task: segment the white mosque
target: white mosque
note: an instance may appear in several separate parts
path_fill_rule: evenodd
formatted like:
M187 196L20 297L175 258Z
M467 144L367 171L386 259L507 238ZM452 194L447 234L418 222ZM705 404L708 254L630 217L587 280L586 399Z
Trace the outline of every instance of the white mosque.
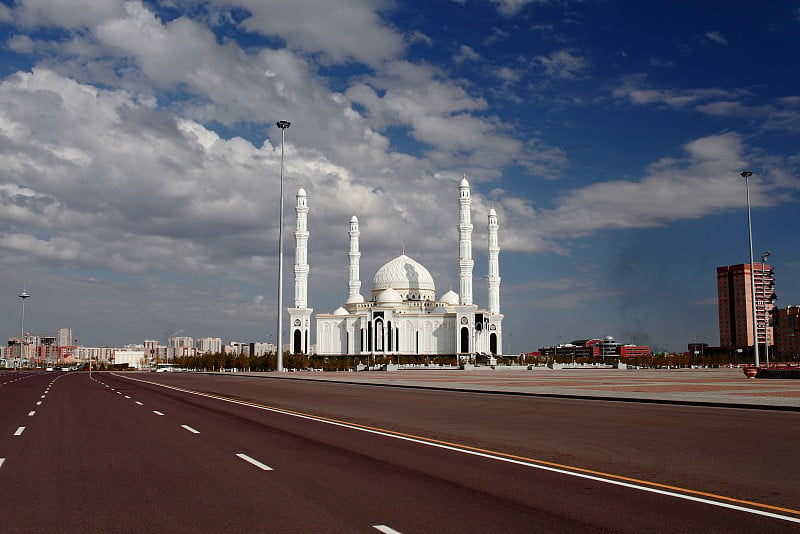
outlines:
M316 318L316 354L321 356L388 357L398 361L399 356L414 355L431 356L457 356L462 361L476 354L496 356L502 354L502 318L499 295L500 282L497 214L493 208L488 212L488 306L485 310L473 303L472 283L473 279L471 204L470 186L465 176L459 186L458 260L459 274L459 295L450 289L437 299L434 279L425 267L403 253L382 266L375 274L369 299L362 297L359 269L359 221L355 214L351 217L349 228L349 292L346 304L330 313L317 313ZM295 266L295 306L288 309L291 327L290 348L293 353L309 353L312 310L307 305L307 283L309 268L307 261L308 232L307 227L308 204L305 190L301 187L296 196Z

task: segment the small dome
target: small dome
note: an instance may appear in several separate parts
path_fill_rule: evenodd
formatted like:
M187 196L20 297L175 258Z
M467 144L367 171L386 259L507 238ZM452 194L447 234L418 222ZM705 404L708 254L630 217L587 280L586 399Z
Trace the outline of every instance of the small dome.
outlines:
M450 290L441 296L440 302L447 305L458 305L460 301L458 294L453 291L454 290Z
M465 174L460 182L460 188L469 187L469 183L466 178L466 176Z
M377 296L377 303L383 304L402 303L403 300L401 295L394 289L390 287L379 292Z
M495 218L497 214L494 208L495 207L491 207L489 211L489 216L495 216Z
M342 316L349 315L349 312L345 309L343 307L339 307L334 311L332 315L337 316Z
M358 219L356 215L354 214L353 214L350 221L351 223L354 222L358 223Z
M364 299L362 295L360 294L357 294L350 296L347 301L346 304L356 304L363 303Z
M305 190L303 186L301 186L298 191L297 194L298 198L300 196L306 197L307 195Z

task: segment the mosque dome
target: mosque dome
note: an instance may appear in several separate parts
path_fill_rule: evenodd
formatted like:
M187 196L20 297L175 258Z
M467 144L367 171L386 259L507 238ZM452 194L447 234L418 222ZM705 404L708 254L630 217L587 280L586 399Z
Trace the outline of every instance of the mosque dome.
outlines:
M403 299L401 294L393 288L389 287L381 291L377 295L377 302L380 304L391 304L402 303Z
M390 288L395 290L401 295L402 299L411 300L435 300L435 284L429 271L419 263L404 254L383 265L376 273L373 282L373 295Z
M440 302L447 305L458 305L460 301L458 294L451 289L447 292L441 297Z
M349 315L349 312L345 309L343 307L339 307L334 311L332 315L337 316Z

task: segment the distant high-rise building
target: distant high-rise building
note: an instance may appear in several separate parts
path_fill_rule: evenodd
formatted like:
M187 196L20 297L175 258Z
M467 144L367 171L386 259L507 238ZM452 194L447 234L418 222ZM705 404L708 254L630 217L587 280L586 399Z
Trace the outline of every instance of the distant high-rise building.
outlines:
M229 354L235 354L250 355L250 343L245 342L230 341L225 347L225 352Z
M175 349L192 348L194 347L194 342L193 338L189 337L172 337L168 339L168 346Z
M275 345L271 343L261 342L250 342L250 356L262 356L268 354L275 353Z
M796 362L800 361L800 306L788 306L783 309L777 308L772 312L773 319L775 358L783 361Z
M187 356L195 354L194 341L192 337L181 336L179 337L170 337L168 340L167 359L174 359L172 358Z
M754 264L755 296L755 313L753 309L751 265L747 263L717 268L719 331L721 347L746 347L754 345L754 319L757 326L759 344L772 343L772 328L770 324L770 313L773 307L774 293L774 272L770 265L758 261Z
M217 337L214 338L210 337L203 337L197 339L197 352L200 354L213 353L217 353L221 352L222 348L222 343L221 338Z
M71 328L59 328L57 334L57 346L64 347L69 346L73 346L74 342L73 333Z

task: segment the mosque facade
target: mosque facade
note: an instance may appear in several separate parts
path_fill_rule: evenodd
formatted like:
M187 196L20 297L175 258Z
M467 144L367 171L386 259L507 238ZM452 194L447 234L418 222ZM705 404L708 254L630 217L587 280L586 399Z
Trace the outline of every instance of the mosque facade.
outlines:
M458 261L459 294L450 289L437 298L435 283L429 271L421 264L403 253L382 266L375 274L368 300L361 293L359 236L359 220L354 214L349 222L348 275L348 295L345 305L329 313L316 314L316 354L320 356L388 357L397 359L403 355L456 356L464 360L476 354L496 356L502 354L502 318L499 294L500 287L498 225L497 215L493 207L488 214L488 300L487 307L481 308L473 302L473 278L471 200L470 186L465 176L459 184ZM295 306L288 309L291 327L290 348L293 353L309 354L312 311L307 305L308 254L307 195L302 186L296 196L295 266Z

